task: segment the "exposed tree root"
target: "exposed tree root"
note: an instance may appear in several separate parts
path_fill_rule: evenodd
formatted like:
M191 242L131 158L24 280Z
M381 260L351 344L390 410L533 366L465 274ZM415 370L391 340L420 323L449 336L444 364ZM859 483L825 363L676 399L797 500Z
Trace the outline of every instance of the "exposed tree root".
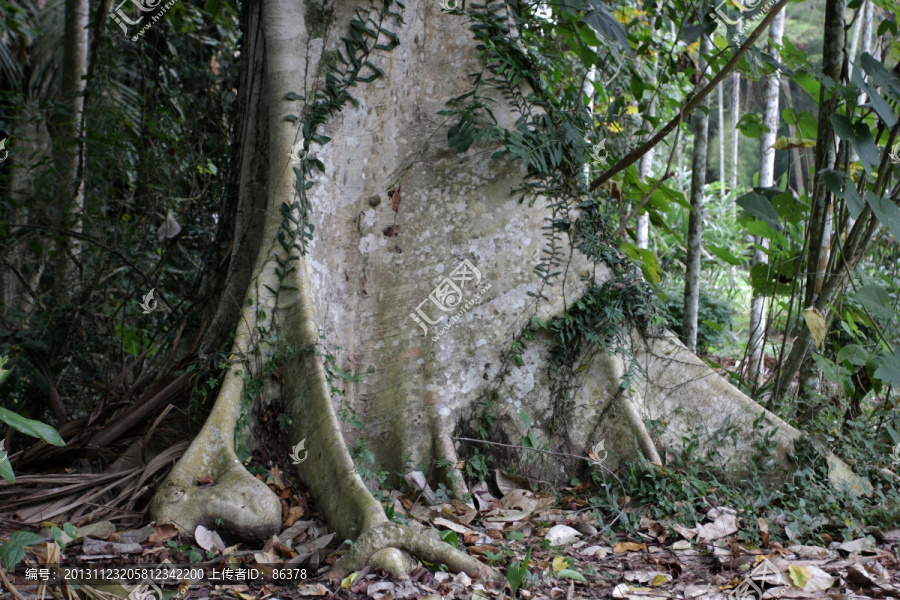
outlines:
M496 571L472 557L457 550L448 544L428 537L403 526L387 522L371 529L357 539L350 552L341 558L334 566L329 575L343 577L367 564L382 568L394 574L409 573L411 567L415 567L415 563L409 564L407 554L395 551L402 550L435 564L446 564L452 571L463 572L474 578L488 579L498 575Z
M279 500L268 487L245 470L234 452L233 439L243 385L239 377L231 370L227 375L215 406L200 433L157 492L151 504L151 513L159 523L174 523L181 530L193 533L197 525L212 527L218 517L224 522L223 528L242 539L261 540L278 532L281 525L281 508Z

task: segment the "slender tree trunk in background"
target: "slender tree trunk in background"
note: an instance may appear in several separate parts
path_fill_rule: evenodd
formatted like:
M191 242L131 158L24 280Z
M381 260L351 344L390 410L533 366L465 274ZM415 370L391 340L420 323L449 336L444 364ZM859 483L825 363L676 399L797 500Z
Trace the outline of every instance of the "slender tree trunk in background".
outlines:
M84 194L83 175L79 173L83 155L82 126L83 122L85 79L87 73L89 8L88 0L65 0L65 25L61 82L61 98L64 108L60 130L61 137L56 159L61 187L56 227L81 233L82 229L82 213L84 206ZM62 236L57 248L55 286L58 293L64 291L73 266L70 261L76 260L80 252L80 242L76 239Z
M731 179L729 189L733 191L737 188L737 182L739 159L739 137L737 126L740 116L740 72L736 68L732 76L732 102L731 125L730 133L731 137L731 146L732 164ZM742 19L738 18L736 26L736 30L740 33L742 29Z
M822 183L819 174L821 170L833 164L835 155L834 134L829 117L835 112L840 101L837 95L827 96L824 86L820 94L814 176L811 199L811 210L808 225L808 242L805 267L806 277L802 308L816 305L824 274L820 272L820 265L827 264L827 256L823 262L823 252L830 247L830 239L826 239L826 234L830 235L831 196ZM845 39L844 32L845 0L826 0L822 72L836 82L840 77ZM775 392L776 399L782 398L792 382L794 375L814 349L809 335L798 335L779 376ZM817 388L818 374L812 365L802 371L799 391L805 396ZM801 332L807 329L801 326Z
M864 0L863 5L859 8L862 12L862 23L861 27L862 31L862 47L860 53L872 53L873 14L874 8L870 0ZM861 91L858 100L858 106L866 103L866 96L865 92ZM858 56L853 48L851 55L851 59L857 62L858 67Z
M637 216L636 227L636 246L641 249L649 249L649 215L645 212ZM642 183L651 175L654 155L654 149L651 149L642 156L639 165L639 176ZM652 74L649 82L651 86L656 87L656 72L658 65L658 59L654 58ZM656 103L652 99L647 109L649 116L656 117ZM645 119L641 128L650 133L653 129L651 124ZM647 133L642 138L642 142L647 140L651 134Z
M587 108L588 113L593 120L594 109L594 100L595 90L593 84L596 78L596 66L592 65L586 74L583 88L583 92L587 97L588 101ZM589 160L584 166L584 173L587 181L590 182L590 171L591 165Z
M724 95L723 86L718 86L718 110L719 156L719 164L718 179L720 186L720 195L724 201L726 194L725 150L725 128L724 105Z
M709 103L707 98L693 113L695 132L692 160L691 197L691 209L688 226L684 300L684 313L682 327L682 340L691 351L696 351L699 303L703 221L704 215L704 188L706 177L708 150L708 111ZM701 84L706 81L707 66L706 57L711 48L711 39L707 36L702 34L700 48L700 71L704 76L701 80Z
M849 56L850 58L848 77L851 81L854 70L859 67L858 57L863 53L871 53L872 39L872 25L873 9L870 0L864 0L861 6L858 10L858 14ZM856 220L848 214L846 221L846 230L849 234ZM857 101L857 106L863 106L866 102L866 95L865 91L860 91ZM859 159L855 148L851 146L849 150L851 163ZM862 47L861 52L857 53L860 35L862 31Z
M759 176L758 185L762 188L772 187L774 183L775 150L774 145L778 132L779 110L780 73L777 69L765 79L765 105L763 122L769 131L763 133L761 137ZM766 306L766 297L754 291L750 317L750 333L748 349L749 358L748 373L749 380L754 387L760 385L764 371L765 335L767 327L765 310ZM769 32L769 52L774 56L782 44L785 16L783 9L771 24ZM768 247L768 240L761 237L754 237L754 242L762 248L754 248L751 266L768 263L768 256L764 249Z

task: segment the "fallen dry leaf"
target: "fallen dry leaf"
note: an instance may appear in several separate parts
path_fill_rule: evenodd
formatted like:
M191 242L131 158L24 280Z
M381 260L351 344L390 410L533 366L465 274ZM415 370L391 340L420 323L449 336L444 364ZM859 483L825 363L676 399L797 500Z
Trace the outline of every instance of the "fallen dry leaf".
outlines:
M712 523L703 525L698 528L698 539L709 541L717 540L737 532L738 530L735 516L731 514L722 514Z
M195 531L194 536L198 545L205 550L210 551L214 550L222 553L225 549L225 546L221 538L217 532L208 529L202 525L198 525Z
M285 521L285 526L288 527L292 526L295 523L304 515L304 511L303 507L299 506L294 506L289 508L289 513Z
M618 554L628 552L634 551L638 551L646 549L647 545L645 543L623 542L621 543L616 543L613 548L613 552Z
M320 583L316 583L314 584L302 584L297 587L297 593L303 596L323 596L328 593L328 588Z
M769 532L768 525L765 519L761 518L757 519L758 523L763 544L764 547L767 547L769 542Z
M176 525L169 523L158 525L154 528L154 532L149 536L148 541L152 544L157 544L165 541L177 535L178 531Z

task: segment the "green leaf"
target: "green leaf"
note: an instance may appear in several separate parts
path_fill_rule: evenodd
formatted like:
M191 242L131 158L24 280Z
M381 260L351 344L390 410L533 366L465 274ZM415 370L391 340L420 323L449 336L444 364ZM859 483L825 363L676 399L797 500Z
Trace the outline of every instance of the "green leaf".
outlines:
M840 386L851 376L851 372L843 367L834 363L824 356L816 353L812 357L817 366L821 369L824 376L830 381Z
M302 96L294 92L289 92L285 94L285 99L290 101L305 100L304 96Z
M884 227L889 229L895 240L900 241L900 209L890 199L882 197L877 197L868 193L866 198L873 212Z
M857 152L864 167L869 173L873 172L877 166L880 158L877 147L869 129L863 121L853 121L844 115L832 114L830 120L836 134L841 138L849 142Z
M808 206L804 203L797 199L792 194L786 193L779 193L771 199L772 205L781 219L790 223L802 223L805 219L808 212Z
M627 34L622 24L612 15L607 10L603 4L598 0L589 0L590 10L583 16L583 21L601 36L611 41L618 43L623 49L630 50L630 45L628 41Z
M39 438L46 442L56 446L65 446L65 442L52 427L39 421L28 419L4 408L0 408L0 421L2 421L14 429L33 437Z
M900 78L895 74L887 69L883 64L868 53L863 53L860 58L860 64L874 85L883 89L885 94L892 100L896 102L900 102Z
M849 212L854 219L858 218L864 207L864 203L858 192L851 178L846 173L840 172L830 169L825 169L819 172L821 180L827 189L832 192L835 196L846 201Z
M69 536L74 539L78 537L78 530L75 526L70 523L66 522L63 526L64 532Z
M755 192L750 192L737 199L737 204L743 208L749 215L766 223L775 231L782 231L782 227L779 221L779 216L769 199L762 195Z
M758 138L764 133L769 131L769 129L762 121L762 119L758 113L746 113L741 117L736 126L737 129L745 136L749 138Z
M5 542L0 547L0 559L9 571L13 570L24 558L25 554L25 548L18 544L10 542Z
M894 316L894 312L892 308L893 304L891 297L884 289L877 285L871 284L859 288L855 295L855 299L864 307L866 308L871 315L882 318L889 319Z
M728 250L726 248L714 245L710 245L706 247L713 255L734 266L741 266L742 262L739 258L735 256Z
M10 541L25 546L35 545L44 541L41 536L32 532L24 531L17 531L10 535Z
M817 137L817 132L818 126L816 118L810 112L804 111L799 112L791 108L787 108L782 111L782 117L787 124L792 125L798 129L802 139L809 140L815 140Z
M621 246L626 255L635 260L640 264L643 274L646 280L656 284L661 283L661 268L653 252L647 249L641 249L634 245L629 243L625 243Z
M880 357L882 360L882 365L874 372L873 377L896 388L900 386L900 346L897 346L894 350L893 354L882 353Z
M439 531L440 538L445 542L451 545L455 548L458 548L458 539L457 532L450 530Z
M855 366L864 366L868 359L869 355L867 351L860 346L855 344L849 344L841 348L836 357L836 362L841 363L848 361Z
M11 370L3 369L8 359L8 357L4 356L0 358L0 383L2 383L10 376Z
M532 423L530 418L528 414L523 410L521 410L520 413L520 417L523 423L524 425L525 423L526 428L531 429L532 427Z
M563 579L571 579L582 582L586 582L586 580L582 574L576 571L569 569L563 569L557 573L557 577Z
M15 477L14 472L8 460L3 460L0 464L0 476L14 483L15 481Z

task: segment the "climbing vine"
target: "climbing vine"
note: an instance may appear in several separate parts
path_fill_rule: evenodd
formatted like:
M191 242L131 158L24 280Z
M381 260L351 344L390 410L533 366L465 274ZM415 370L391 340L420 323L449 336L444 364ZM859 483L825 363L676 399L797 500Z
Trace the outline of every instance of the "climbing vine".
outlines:
M597 268L611 270L611 277L600 285L590 276L585 294L566 307L562 314L545 323L533 315L529 326L513 342L498 377L502 384L510 363L524 365L521 355L539 330L550 335L550 355L549 372L555 415L562 415L578 383L577 372L599 351L630 356L628 335L633 326L651 334L661 321L653 292L640 276L637 265L620 251L604 209L603 197L589 192L583 168L590 156L590 139L594 134L589 112L584 108L580 89L565 96L553 95L541 78L540 65L548 60L522 34L530 25L511 3L470 4L471 29L478 40L482 70L474 76L473 89L447 102L450 108L442 113L456 118L448 133L448 144L460 153L479 142L494 141L503 145L493 156L522 162L527 174L517 191L520 203L544 200L551 212L543 229L545 245L535 270L542 283L533 295L535 312L547 286L554 284L571 263L573 248L582 252ZM488 89L497 89L518 115L514 129L502 128L493 114ZM637 363L629 359L622 387L626 388ZM625 31L610 31L608 37L621 41ZM593 6L591 11L595 16L603 7ZM565 244L562 236L567 235L572 244Z

